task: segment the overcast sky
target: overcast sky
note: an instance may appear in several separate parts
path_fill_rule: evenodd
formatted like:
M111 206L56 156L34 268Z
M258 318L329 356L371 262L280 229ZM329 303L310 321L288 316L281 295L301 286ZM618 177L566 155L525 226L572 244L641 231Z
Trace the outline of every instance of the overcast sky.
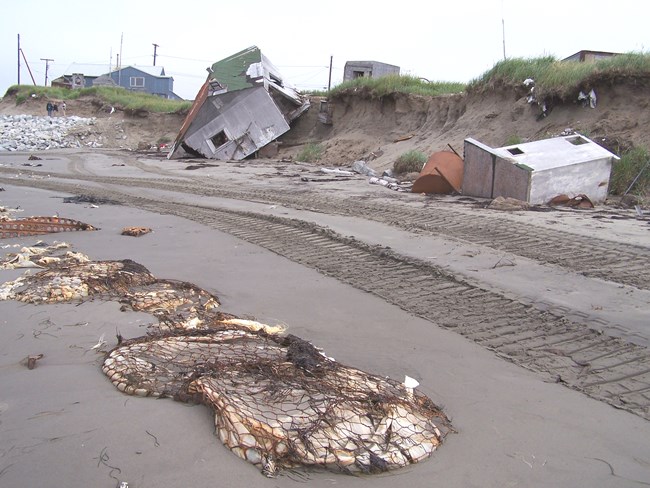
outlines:
M491 68L504 55L502 18L505 24L505 48L507 57L536 57L547 54L563 58L583 49L618 52L647 51L650 47L650 30L647 25L650 11L650 2L635 0L576 2L549 0L542 2L510 0L459 0L446 2L405 0L395 2L340 0L313 2L307 0L183 1L113 0L103 2L68 0L8 0L3 3L0 19L0 97L17 81L18 33L21 47L37 84L45 83L46 62L41 59L50 58L47 82L65 73L71 63L114 65L121 48L123 65L153 66L153 43L158 44L156 64L174 78L174 91L183 98L192 99L207 76L206 68L214 62L256 44L288 81L301 90L327 87L330 60L333 56L332 86L342 82L344 63L349 60L373 60L400 66L401 72L435 81L470 81ZM21 84L33 84L29 73L21 58Z

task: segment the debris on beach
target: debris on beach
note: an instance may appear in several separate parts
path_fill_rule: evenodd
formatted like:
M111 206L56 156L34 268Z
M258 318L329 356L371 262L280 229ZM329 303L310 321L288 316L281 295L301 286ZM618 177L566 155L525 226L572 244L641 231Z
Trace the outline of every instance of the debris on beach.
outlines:
M36 366L37 361L43 358L45 354L38 354L36 355L29 355L26 359L25 361L27 366L30 370L34 369Z
M472 138L464 139L464 166L462 184L462 195L484 198L509 197L528 202L532 205L544 205L559 194L574 195L586 195L592 203L602 203L607 197L610 177L613 163L621 158L583 135L574 134L496 148L492 148Z
M463 177L464 163L461 157L453 152L447 151L433 153L413 184L411 191L414 193L441 194L461 193Z
M0 238L10 238L24 236L40 235L52 233L75 231L90 231L98 229L91 225L75 220L55 216L53 217L28 217L20 219L12 219L0 220Z
M152 228L142 227L126 227L121 231L121 235L128 236L138 237L149 233L152 232Z
M340 364L307 341L285 332L283 328L240 318L220 311L218 298L190 283L156 279L144 266L130 260L80 262L72 252L66 252L55 265L0 287L6 291L2 297L29 303L57 303L98 299L118 301L126 309L149 312L158 319L146 336L128 340L119 339L117 346L105 355L102 370L119 391L129 394L205 404L213 410L217 435L233 453L258 467L267 476L272 477L282 470L304 466L320 467L346 473L378 473L410 465L428 458L453 429L445 414L425 395L417 390L418 381L407 376L403 383ZM102 336L92 349L101 350L105 342Z

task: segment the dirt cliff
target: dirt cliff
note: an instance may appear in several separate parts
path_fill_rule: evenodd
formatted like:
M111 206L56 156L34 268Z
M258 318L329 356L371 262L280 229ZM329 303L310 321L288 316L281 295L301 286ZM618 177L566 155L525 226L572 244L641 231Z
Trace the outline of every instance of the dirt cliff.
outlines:
M461 154L464 138L471 137L494 147L556 136L569 129L579 132L618 154L634 146L650 147L650 133L647 129L650 123L650 83L645 78L626 78L614 80L604 80L593 85L597 98L596 108L584 107L578 100L579 90L573 99L548 99L546 116L541 116L540 104L528 103L526 90L502 87L491 90L432 98L398 93L376 98L361 92L344 94L332 101L332 126L317 123L318 103L314 103L311 112L297 121L291 131L281 139L289 147L309 141L322 143L326 148L324 160L331 164L347 165L357 159L375 159L371 164L378 169L388 168L401 153L414 149L427 153L446 149L450 145Z
M325 149L321 164L330 166L347 165L358 159L366 159L376 170L388 169L400 154L410 150L418 150L428 154L451 147L462 154L464 138L472 137L494 147L555 136L568 129L575 130L617 153L635 146L650 147L650 110L650 80L646 77L611 77L590 83L597 96L596 108L584 107L578 100L578 91L571 97L547 99L547 116L541 117L540 104L527 103L527 90L523 87L497 87L449 96L429 97L396 93L377 98L363 91L347 92L331 99L332 125L323 125L318 119L321 98L314 98L310 110L294 122L292 129L280 138L280 157L295 157L303 145L310 142L321 143ZM136 149L173 141L184 117L177 114L153 114L124 111L95 99L68 100L68 115L97 116L97 124L86 137L100 139L103 147ZM45 114L45 100L30 99L19 105L8 96L0 104L0 114Z

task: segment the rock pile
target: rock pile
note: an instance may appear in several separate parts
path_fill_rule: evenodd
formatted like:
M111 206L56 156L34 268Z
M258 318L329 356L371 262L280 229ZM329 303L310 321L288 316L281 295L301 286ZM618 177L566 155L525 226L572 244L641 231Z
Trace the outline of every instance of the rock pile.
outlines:
M84 118L76 116L58 117L52 117L25 115L1 115L0 120L0 151L26 151L81 147L84 143L85 135L90 133L90 127L96 123L96 118Z

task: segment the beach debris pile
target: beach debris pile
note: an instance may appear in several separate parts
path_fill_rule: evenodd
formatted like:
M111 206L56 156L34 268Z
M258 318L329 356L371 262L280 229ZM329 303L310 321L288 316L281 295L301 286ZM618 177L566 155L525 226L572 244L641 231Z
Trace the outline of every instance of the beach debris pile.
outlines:
M218 297L189 283L157 279L143 266L133 261L94 261L64 254L61 248L45 246L58 260L39 273L26 275L0 286L0 296L29 303L55 303L103 299L121 302L124 310L147 311L159 319L144 337L125 340L118 334L118 345L106 354L102 369L119 391L129 394L205 404L213 409L217 434L226 447L238 456L257 466L266 476L273 477L283 469L305 466L320 467L347 473L378 473L416 463L429 457L453 428L445 414L425 395L416 390L417 381L408 377L402 382L371 374L339 363L305 340L285 332L283 328L240 318L220 311Z
M0 115L0 152L7 151L28 151L83 147L84 143L84 133L88 132L90 127L95 125L96 119L75 116L57 117L37 116L21 114L23 115Z
M42 217L29 217L18 219L4 218L0 218L0 238L9 238L14 237L39 235L62 232L79 231L91 231L97 229L91 225L75 220L56 216L50 217L46 216Z

